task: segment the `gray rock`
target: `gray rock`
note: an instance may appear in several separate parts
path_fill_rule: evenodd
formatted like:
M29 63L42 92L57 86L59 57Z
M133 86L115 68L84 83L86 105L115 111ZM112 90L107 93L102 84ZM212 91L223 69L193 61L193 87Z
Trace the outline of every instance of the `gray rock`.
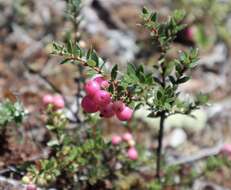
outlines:
M179 146L184 143L187 139L187 136L184 130L180 128L176 128L176 130L175 128L169 136L168 139L168 143L171 147L175 148Z
M195 131L203 129L206 125L207 119L207 115L205 111L203 110L196 110L191 113L197 118L195 119L186 115L179 114L173 115L168 118L167 119L165 123L165 130L168 130L174 127L177 128L186 128ZM148 118L147 116L149 113L148 109L142 108L140 110L136 111L135 116L135 117L140 119L147 123L151 128L160 126L159 125L159 118Z

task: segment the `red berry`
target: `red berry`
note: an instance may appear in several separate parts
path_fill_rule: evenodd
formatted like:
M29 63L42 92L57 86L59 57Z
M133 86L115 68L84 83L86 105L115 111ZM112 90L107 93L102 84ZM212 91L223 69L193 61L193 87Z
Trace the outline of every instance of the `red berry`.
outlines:
M89 82L88 80L84 87L85 90L88 95L93 96L94 96L96 92L100 90L100 86L97 82L93 80L89 80Z
M64 108L65 104L63 97L59 95L57 95L53 97L53 102L54 106L58 109L60 109Z
M104 89L109 87L109 85L108 81L101 76L98 76L93 79L93 80L99 84L101 88L103 88Z
M116 101L114 102L113 103L113 108L114 112L117 112L115 113L120 112L125 108L125 104L121 101Z
M90 96L85 96L82 100L81 105L85 112L89 113L93 113L98 111L98 107L95 102L94 102L92 97Z
M94 97L94 102L100 106L101 107L108 105L111 101L111 96L109 92L102 90L98 90L100 91L97 91Z
M132 118L133 110L130 108L126 106L125 107L121 112L117 112L116 115L119 120L124 121L128 121Z
M112 108L113 104L111 103L109 103L109 104L105 106L100 108L100 115L103 117L108 118L114 116L114 112Z
M128 149L127 155L129 158L129 159L133 160L137 160L138 159L138 155L137 150L133 147L132 147Z
M47 95L44 95L42 100L44 105L53 104L53 96L49 94L45 94Z
M122 139L119 135L116 135L112 136L112 137L111 141L113 145L117 145L121 143Z

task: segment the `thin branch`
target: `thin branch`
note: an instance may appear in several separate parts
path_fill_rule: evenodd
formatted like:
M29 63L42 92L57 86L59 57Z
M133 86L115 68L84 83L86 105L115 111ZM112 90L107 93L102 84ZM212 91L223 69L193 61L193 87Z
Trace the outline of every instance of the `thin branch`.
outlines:
M179 159L172 160L167 162L167 163L169 166L176 165L187 164L195 162L208 157L211 156L217 155L221 150L223 146L223 143L221 142L220 141L217 145L211 148L208 148L200 150L199 152L192 155L187 156L178 158Z
M67 60L72 61L76 61L80 63L82 65L86 67L89 67L89 66L86 60L83 59L77 56L72 55L70 56L65 55L67 54L59 53L58 55L63 57ZM93 69L98 73L103 75L103 74L102 70L98 67L91 67Z
M158 137L158 145L156 155L157 155L156 168L156 175L159 180L160 180L161 176L160 175L161 164L162 148L162 144L164 132L164 122L166 118L165 116L165 112L163 112L160 117L160 123Z

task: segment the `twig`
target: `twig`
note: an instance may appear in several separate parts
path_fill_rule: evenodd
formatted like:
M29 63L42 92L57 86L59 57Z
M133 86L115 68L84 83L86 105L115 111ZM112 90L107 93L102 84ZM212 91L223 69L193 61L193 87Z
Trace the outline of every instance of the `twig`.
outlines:
M75 61L77 61L82 65L86 67L89 67L88 63L86 63L88 62L84 60L79 57L71 55L72 56L68 56L62 53L59 53L61 54L57 54L63 57L67 60L72 61L70 60ZM98 73L101 74L103 74L102 70L98 67L90 67L93 69Z
M174 165L187 164L198 161L205 158L210 156L217 155L220 151L223 146L223 143L221 142L220 141L217 145L211 148L208 148L200 150L198 153L188 156L177 158L179 159L172 160L167 162L168 165L170 166Z
M161 164L162 144L164 132L164 123L166 116L165 118L165 113L164 111L160 117L160 123L158 137L158 146L156 154L157 155L156 168L156 175L159 180L160 180L160 176L161 178L160 174Z

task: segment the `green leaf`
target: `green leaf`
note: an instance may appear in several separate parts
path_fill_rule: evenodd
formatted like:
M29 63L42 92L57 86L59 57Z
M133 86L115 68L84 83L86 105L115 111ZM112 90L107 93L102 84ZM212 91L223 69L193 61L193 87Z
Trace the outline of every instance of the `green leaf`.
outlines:
M203 47L205 47L209 44L210 38L206 34L204 26L200 25L198 26L197 27L195 31L195 39L198 44Z
M169 79L173 85L176 84L176 81L174 77L170 75L169 78Z
M97 67L99 63L99 59L98 56L94 50L91 55L91 59L95 61L96 65Z
M59 145L59 143L57 139L54 139L50 141L47 143L47 146L51 147L57 145Z
M180 61L185 62L187 62L188 56L186 52L181 52L180 55Z
M134 75L136 75L136 69L134 65L132 64L128 64L127 69L127 74L131 76Z
M73 44L71 40L69 39L67 42L67 48L68 52L72 54L73 52Z
M57 43L54 42L52 45L54 50L58 50L59 49Z
M166 76L170 75L174 68L175 64L175 63L176 62L172 61L168 63L165 69L164 75Z
M90 59L90 60L87 61L87 64L91 67L95 67L96 66L96 62L95 61Z
M64 64L68 62L70 60L68 59L64 59L63 62L62 60L60 64Z
M73 50L73 54L81 58L83 56L83 52L79 46L80 45L76 44Z
M155 12L156 13L152 13L150 17L151 21L156 22L157 18L157 13Z
M114 80L115 80L117 76L118 66L117 64L113 66L115 67L112 68L111 75L111 79Z
M7 100L3 102L0 102L0 127L4 127L10 122L21 123L23 119L26 114L24 110L23 105L19 102L15 102L15 103L8 100Z
M134 110L138 110L143 104L141 103L139 103L135 105Z
M149 85L151 85L153 82L153 78L151 73L149 74L147 74L145 78L145 83Z
M160 90L158 91L157 92L157 99L161 99L162 98L162 94Z
M174 20L178 23L181 22L184 18L186 14L184 10L176 10L173 12L173 16Z
M148 11L146 7L143 7L142 10L143 15L144 14L148 14Z
M177 80L177 82L178 84L187 82L190 78L189 76L185 76L180 78Z
M98 66L101 71L104 67L106 63L100 56L98 60L99 60L99 65Z
M86 58L89 59L91 58L91 55L93 50L94 49L90 48L87 53L87 54Z
M114 89L113 84L110 84L109 88L108 89L109 92L113 94L114 93Z
M206 94L199 93L198 95L197 93L196 100L197 102L202 105L207 103L209 99L209 96Z

